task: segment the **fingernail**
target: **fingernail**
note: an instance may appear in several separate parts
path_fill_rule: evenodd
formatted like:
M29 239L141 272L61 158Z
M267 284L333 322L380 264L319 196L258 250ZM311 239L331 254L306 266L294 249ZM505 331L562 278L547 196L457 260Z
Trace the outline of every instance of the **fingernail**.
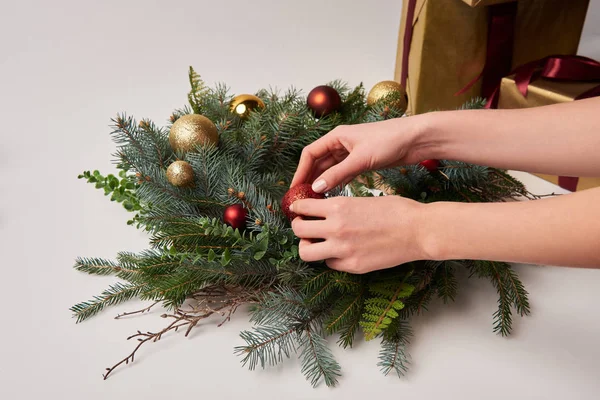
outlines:
M314 192L319 193L325 190L327 186L325 180L321 179L313 183L312 188Z
M291 205L290 203L289 210L293 212L293 207L294 209L293 204L294 206L293 202Z

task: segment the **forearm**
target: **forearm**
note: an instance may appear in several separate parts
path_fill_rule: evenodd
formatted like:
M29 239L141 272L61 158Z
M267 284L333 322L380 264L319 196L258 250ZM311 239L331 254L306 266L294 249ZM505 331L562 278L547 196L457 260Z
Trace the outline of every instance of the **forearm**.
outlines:
M422 118L430 118L427 122L421 140L426 150L427 158L459 160L493 167L559 175L582 176L600 176L600 158L598 154L600 147L600 97L579 101L535 108L512 110L478 110L454 111L434 113L429 117L425 113Z
M429 258L441 260L448 259L477 259L550 265L591 267L600 268L600 188L557 197L533 201L502 203L434 203L425 205L419 234L425 251Z

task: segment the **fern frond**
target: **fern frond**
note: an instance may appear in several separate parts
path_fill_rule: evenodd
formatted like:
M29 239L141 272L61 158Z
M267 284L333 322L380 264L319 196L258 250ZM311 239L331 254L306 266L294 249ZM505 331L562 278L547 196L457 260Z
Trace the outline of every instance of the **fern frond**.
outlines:
M208 89L198 73L190 65L189 70L189 81L191 88L188 94L188 100L193 111L197 114L203 114L203 107L206 101L210 94L210 90Z
M393 319L398 317L398 311L404 308L405 304L400 300L409 297L414 291L414 286L406 283L396 284L395 287L388 283L371 283L369 289L371 293L372 297L365 300L364 313L360 324L365 334L365 340L371 340L381 333L385 329L389 326Z

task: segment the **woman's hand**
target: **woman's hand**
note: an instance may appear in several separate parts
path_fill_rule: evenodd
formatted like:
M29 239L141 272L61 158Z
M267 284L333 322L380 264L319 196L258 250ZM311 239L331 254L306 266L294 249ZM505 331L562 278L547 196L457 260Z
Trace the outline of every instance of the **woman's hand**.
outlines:
M424 138L424 133L433 113L406 118L399 118L380 122L343 126L339 126L321 138L304 148L299 163L296 173L291 183L291 187L301 183L313 183L313 191L320 193L324 192L341 184L348 183L363 171L381 169L402 165L415 164L430 157L428 153L431 146Z
M430 258L423 249L423 244L428 242L419 234L420 220L425 204L397 196L384 196L363 198L337 197L322 200L314 199L298 200L291 205L294 212L303 216L321 218L317 220L311 220L298 217L292 221L292 228L297 236L301 239L299 249L301 259L308 262L326 260L327 265L333 269L358 274L388 268L407 262Z

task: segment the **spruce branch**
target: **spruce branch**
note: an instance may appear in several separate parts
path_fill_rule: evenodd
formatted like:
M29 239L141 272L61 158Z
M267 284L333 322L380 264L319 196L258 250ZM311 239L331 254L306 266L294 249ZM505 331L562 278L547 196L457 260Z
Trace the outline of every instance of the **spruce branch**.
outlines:
M300 355L301 365L301 371L315 388L322 378L329 387L337 385L337 379L340 375L340 366L334 358L326 342L316 331L310 323L303 331L299 342L299 346L302 350Z
M396 372L399 377L403 376L407 371L411 356L407 353L406 349L412 335L412 331L407 322L400 320L395 320L393 325L386 332L382 340L381 347L379 354L379 361L377 365L380 367L383 374L388 375L392 370Z

